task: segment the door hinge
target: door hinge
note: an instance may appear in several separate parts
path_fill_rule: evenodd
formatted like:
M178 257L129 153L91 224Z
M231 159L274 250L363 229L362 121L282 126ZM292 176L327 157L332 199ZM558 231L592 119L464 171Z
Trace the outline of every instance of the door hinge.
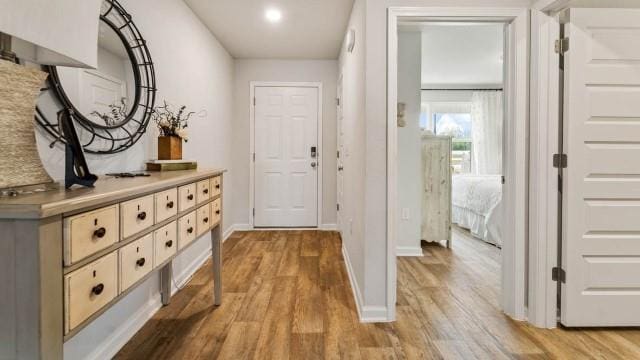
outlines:
M566 154L554 154L553 157L553 167L558 168L567 168L567 165L568 159Z
M255 219L255 208L252 209L252 214Z
M337 107L338 106L340 106L340 98L336 98Z
M501 184L504 185L506 184L506 179L504 175L502 175L501 178Z
M256 104L256 99L254 96L253 101L253 105L255 108Z
M256 156L255 152L251 155L253 155L253 160L255 163Z
M340 204L337 204L337 211L340 211Z
M566 281L566 275L565 271L561 268L557 267L553 267L555 268L552 268L552 280L555 281L559 281L563 283L567 282Z
M561 175L558 175L558 190L561 194L563 190L563 180Z
M563 54L567 52L569 49L569 38L565 37L566 38L559 39L555 41L555 45L554 47L555 53L559 54Z
M337 158L340 158L340 152L338 149L337 154Z

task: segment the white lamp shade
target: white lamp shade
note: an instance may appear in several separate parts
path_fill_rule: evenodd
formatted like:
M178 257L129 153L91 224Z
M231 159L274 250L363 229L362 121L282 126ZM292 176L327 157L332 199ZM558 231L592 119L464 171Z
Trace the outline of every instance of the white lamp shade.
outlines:
M20 59L28 60L43 65L67 66L93 68L97 67L98 29L101 4L103 0L0 0L0 31L13 37L13 50Z

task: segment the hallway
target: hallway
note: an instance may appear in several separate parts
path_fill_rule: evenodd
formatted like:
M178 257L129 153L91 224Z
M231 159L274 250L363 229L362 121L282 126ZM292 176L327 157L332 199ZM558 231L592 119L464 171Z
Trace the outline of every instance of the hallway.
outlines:
M170 305L160 310L118 354L117 359L310 359L319 358L342 359L371 359L470 358L489 359L514 358L640 358L640 329L612 330L542 330L510 320L498 311L499 249L454 230L453 250L424 244L422 258L400 258L398 262L398 302L396 322L384 324L360 324L358 320L352 293L342 257L338 233L313 231L266 231L262 232L236 232L224 243L223 304L218 308L212 308L211 262L207 263L182 290L173 297Z

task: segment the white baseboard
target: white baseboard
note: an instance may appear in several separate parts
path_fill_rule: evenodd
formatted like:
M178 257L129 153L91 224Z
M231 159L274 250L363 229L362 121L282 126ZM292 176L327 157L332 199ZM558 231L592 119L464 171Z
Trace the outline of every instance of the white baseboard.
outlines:
M362 304L364 303L360 289L356 281L355 276L348 253L343 244L342 249L343 258L353 293L360 322L365 323L386 322L390 321L388 317L388 311L386 306L369 306Z
M326 231L337 231L337 224L333 223L334 224L324 224L320 225L319 230Z
M396 249L396 256L407 257L421 257L424 255L421 247L401 246L397 246Z
M134 314L130 317L120 326L91 353L87 358L96 360L105 359L112 359L126 344L146 323L162 306L160 294L157 294Z

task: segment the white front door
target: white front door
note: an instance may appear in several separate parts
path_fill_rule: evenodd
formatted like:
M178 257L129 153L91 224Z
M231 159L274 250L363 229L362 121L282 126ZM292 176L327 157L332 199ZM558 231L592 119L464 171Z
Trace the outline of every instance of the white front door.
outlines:
M318 87L255 87L255 160L254 164L255 184L254 204L255 208L254 227L317 227L319 149L318 144Z
M564 172L562 265L566 273L566 281L561 288L561 323L567 326L640 326L640 10L628 9L571 9L564 35L569 38L569 47L565 55L565 84L563 146L568 157L567 166Z

